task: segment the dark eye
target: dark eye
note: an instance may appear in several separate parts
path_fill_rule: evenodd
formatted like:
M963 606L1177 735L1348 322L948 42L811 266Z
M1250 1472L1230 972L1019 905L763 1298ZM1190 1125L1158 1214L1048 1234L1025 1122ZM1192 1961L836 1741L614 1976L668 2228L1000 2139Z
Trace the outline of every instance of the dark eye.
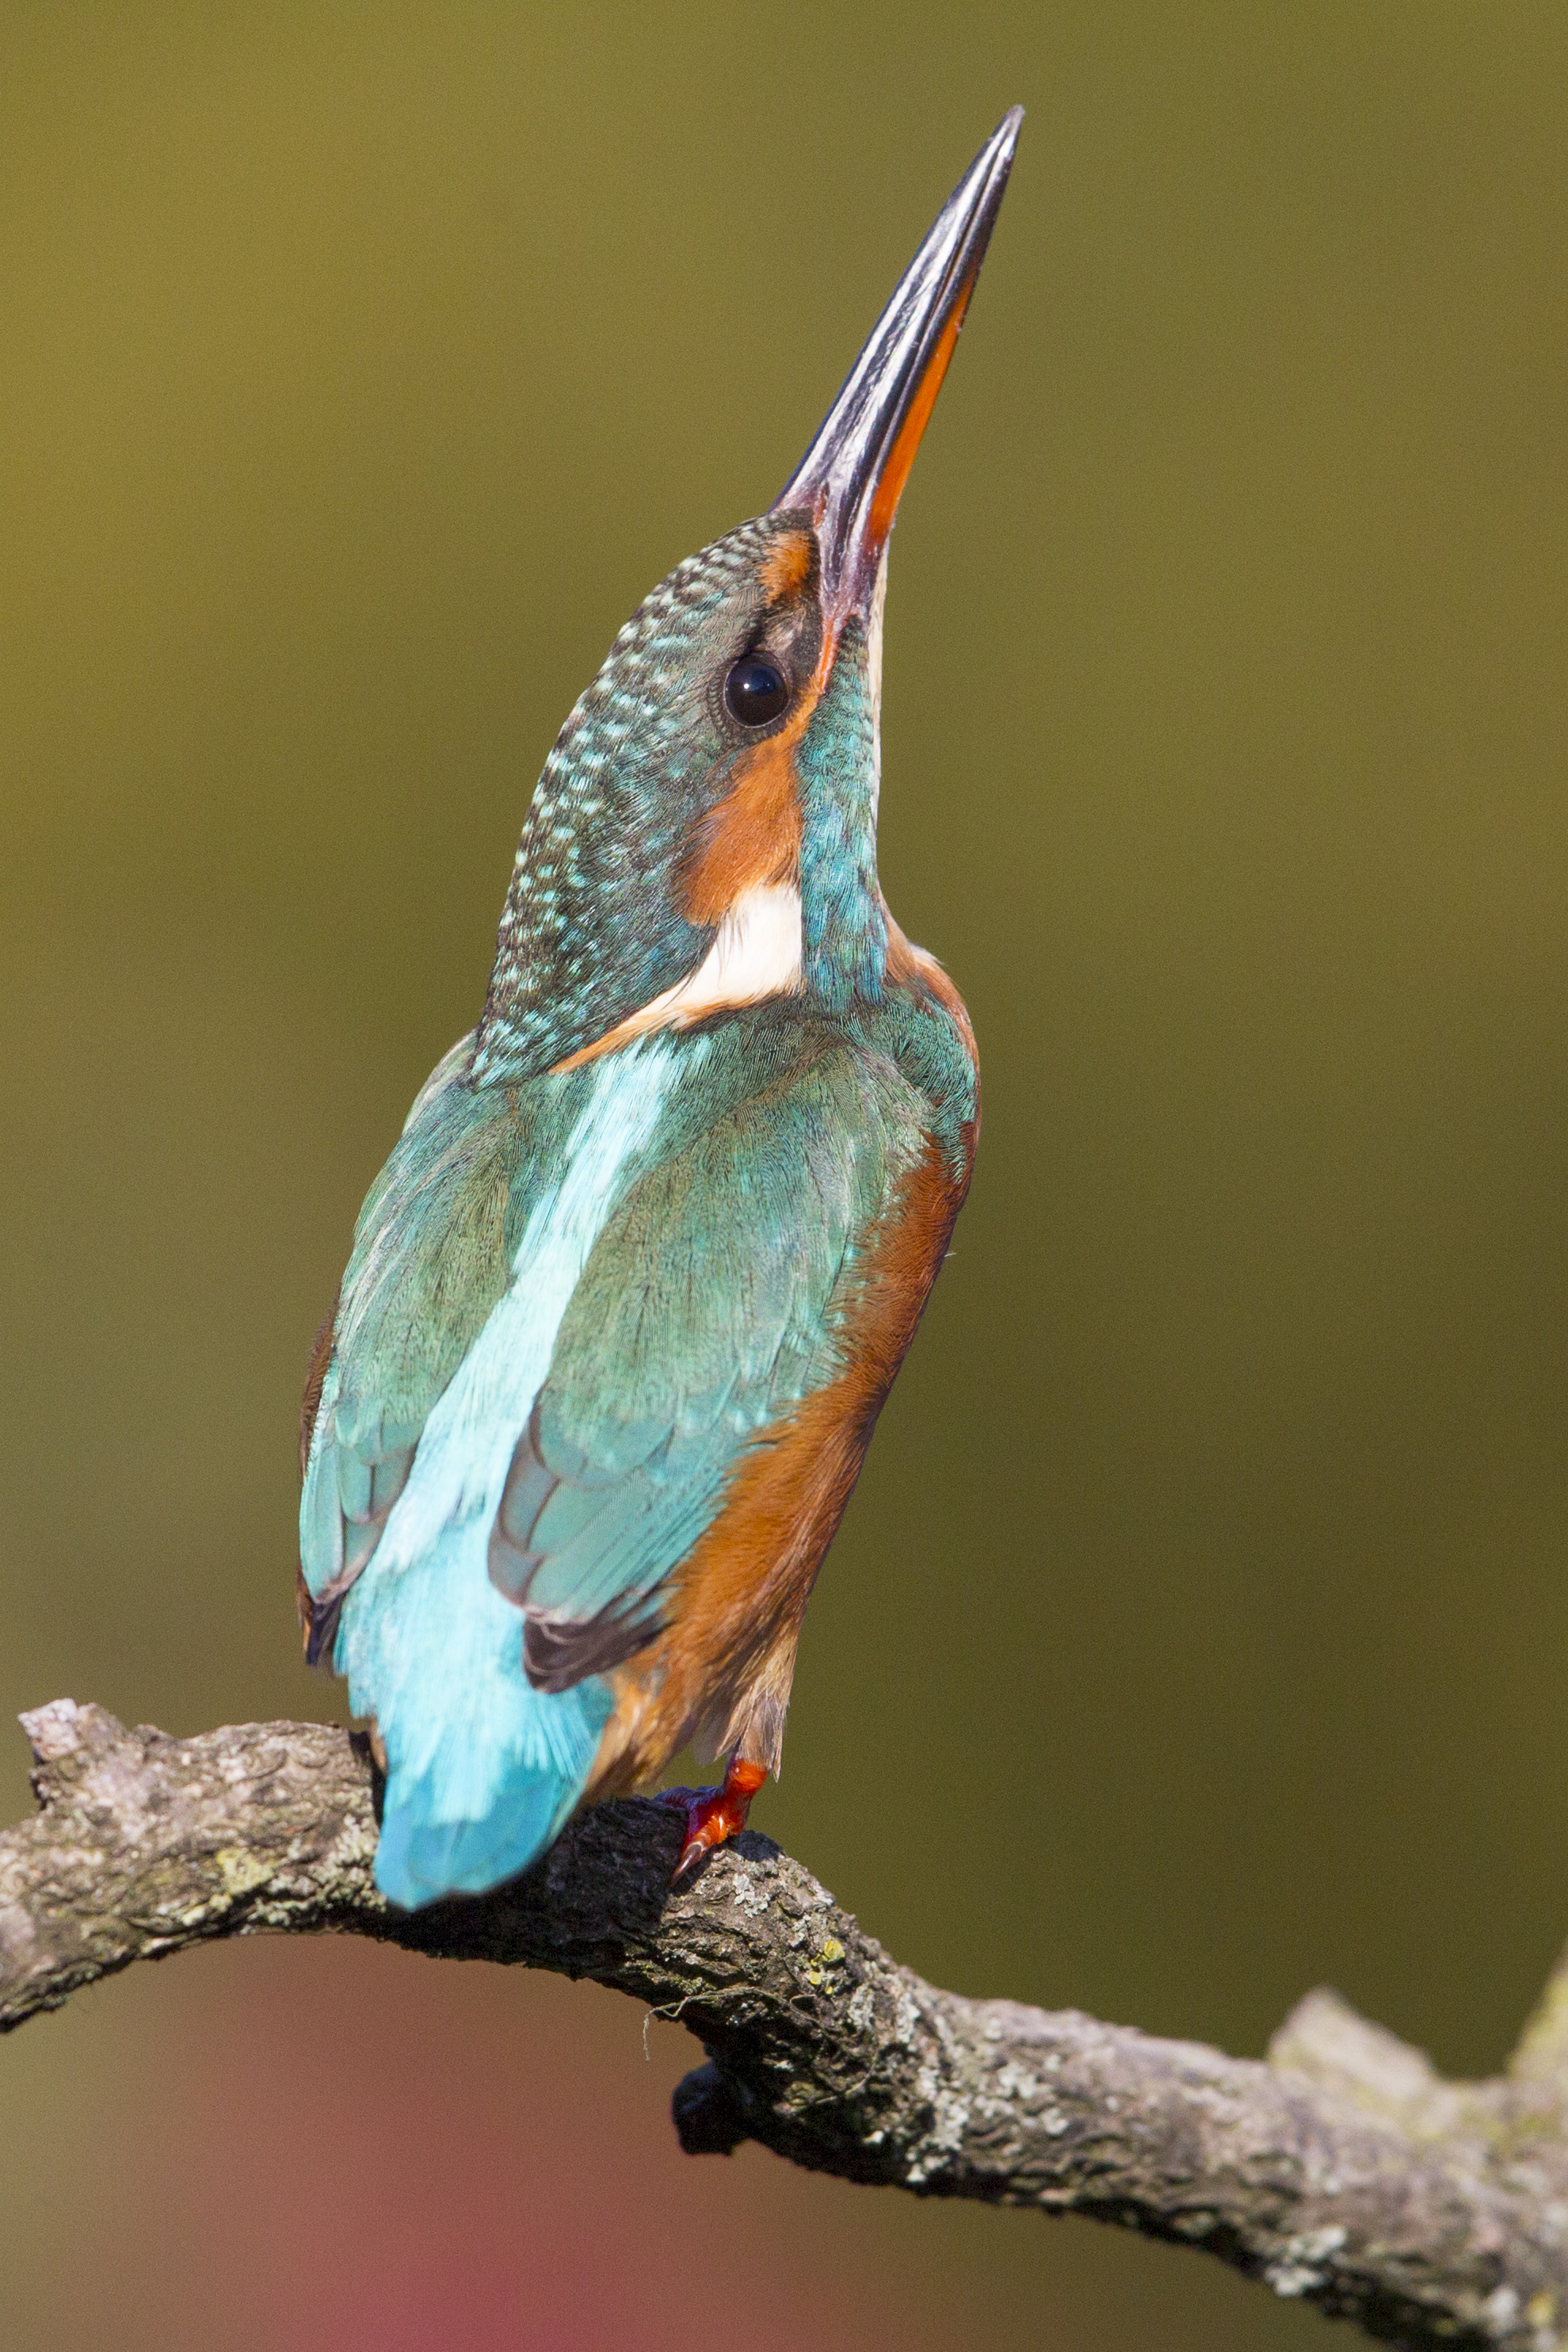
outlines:
M762 656L751 655L737 662L727 673L724 698L732 715L746 727L759 727L769 723L780 715L789 699L789 687L779 667Z

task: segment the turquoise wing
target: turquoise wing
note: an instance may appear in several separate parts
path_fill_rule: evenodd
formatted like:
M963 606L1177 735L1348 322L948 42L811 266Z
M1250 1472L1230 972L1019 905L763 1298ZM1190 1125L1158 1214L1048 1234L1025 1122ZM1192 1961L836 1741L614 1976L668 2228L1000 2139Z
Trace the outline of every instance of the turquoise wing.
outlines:
M515 1146L502 1098L479 1096L457 1083L473 1046L467 1036L438 1066L410 1111L402 1137L364 1203L334 1315L329 1354L308 1432L300 1525L302 1573L312 1608L307 1653L313 1663L332 1649L343 1599L367 1564L408 1477L427 1416L509 1282L505 1237Z
M410 1908L453 1891L484 1889L526 1866L572 1808L590 1768L609 1705L601 1686L554 1698L532 1692L519 1668L517 1612L489 1588L471 1513L426 1507L419 1467L497 1313L517 1289L514 1224L538 1197L579 1087L528 1100L465 1084L466 1040L432 1077L362 1211L334 1320L331 1347L310 1433L300 1517L302 1576L310 1600L312 1654L329 1654L349 1680L354 1711L376 1717L390 1768L375 1877L388 1897ZM474 1455L482 1454L483 1428L471 1434ZM437 1472L454 1449L435 1452Z
M841 1043L740 1102L643 1177L605 1227L562 1320L550 1366L514 1456L489 1542L489 1570L496 1586L526 1612L524 1652L529 1679L541 1690L566 1690L633 1654L661 1629L663 1585L721 1509L731 1470L758 1433L841 1370L845 1336L834 1307L861 1247L925 1141L917 1098L889 1065Z

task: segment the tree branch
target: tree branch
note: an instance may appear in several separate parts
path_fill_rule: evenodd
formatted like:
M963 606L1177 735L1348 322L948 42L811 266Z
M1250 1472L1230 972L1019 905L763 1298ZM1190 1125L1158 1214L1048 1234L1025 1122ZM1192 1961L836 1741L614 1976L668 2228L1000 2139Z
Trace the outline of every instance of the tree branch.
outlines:
M798 1864L749 1832L716 1855L689 1886L669 1891L681 1819L648 1801L603 1805L575 1821L538 1869L491 1896L401 1915L373 1889L374 1775L362 1741L327 1727L285 1723L228 1727L183 1742L64 1699L22 1718L33 1746L39 1816L0 1835L0 2030L13 2027L100 1977L204 1939L260 1932L355 1932L436 1956L520 1962L615 1986L690 2027L709 2054L674 2094L675 2125L689 2153L726 2153L749 2137L794 2162L859 2181L1090 2215L1197 2248L1396 2345L1554 2352L1568 2304L1568 1971L1561 1967L1506 2075L1484 2084L1444 2084L1423 2057L1322 1991L1302 2001L1261 2063L1063 2013L942 1992L893 1961Z

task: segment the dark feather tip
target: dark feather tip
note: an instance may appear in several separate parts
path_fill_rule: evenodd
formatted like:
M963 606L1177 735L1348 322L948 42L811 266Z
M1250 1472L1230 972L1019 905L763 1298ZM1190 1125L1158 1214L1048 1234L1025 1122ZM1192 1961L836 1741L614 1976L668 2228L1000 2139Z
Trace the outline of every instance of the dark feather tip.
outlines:
M319 1602L313 1601L308 1604L308 1620L305 1652L307 1663L310 1667L330 1663L331 1653L335 1643L345 1592L340 1591Z

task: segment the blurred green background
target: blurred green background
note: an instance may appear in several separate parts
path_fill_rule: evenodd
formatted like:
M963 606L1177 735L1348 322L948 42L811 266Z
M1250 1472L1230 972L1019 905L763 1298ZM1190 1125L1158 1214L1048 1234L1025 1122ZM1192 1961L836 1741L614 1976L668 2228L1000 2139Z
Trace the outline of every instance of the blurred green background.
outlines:
M883 877L899 917L959 978L982 1040L987 1124L972 1204L808 1621L783 1781L757 1811L903 1958L937 1979L1259 2050L1297 1995L1322 1979L1459 2071L1499 2062L1568 1926L1568 1756L1563 1727L1568 1116L1568 15L1558 5L1327 4L559 8L479 5L6 5L0 7L0 1716L67 1692L177 1731L340 1705L298 1662L292 1591L296 1399L361 1199L428 1066L476 1014L517 829L553 732L627 612L674 562L772 498L943 195L1009 101L1030 118L973 320L904 505L887 631ZM129 2348L647 2345L1284 2347L1323 2325L1193 2256L1026 2215L941 2209L802 2178L750 2148L727 2166L677 2156L664 2102L695 2045L600 1992L338 1945L218 1950L110 1985L0 2051L0 2336ZM21 1736L0 1740L0 1818L26 1807Z

